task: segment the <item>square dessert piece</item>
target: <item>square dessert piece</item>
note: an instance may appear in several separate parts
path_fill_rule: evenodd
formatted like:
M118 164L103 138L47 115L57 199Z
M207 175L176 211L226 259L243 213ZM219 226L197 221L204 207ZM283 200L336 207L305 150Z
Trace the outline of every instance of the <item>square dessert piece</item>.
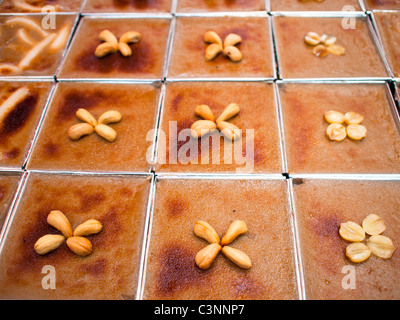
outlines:
M225 16L223 17L178 17L173 42L173 46L168 73L168 78L244 78L248 77L253 78L273 78L274 74L273 59L269 21L269 17L241 17ZM209 44L204 41L204 34L209 31L215 31L223 43L228 35L232 33L240 36L242 41L234 46L242 53L242 60L235 62L230 59L224 54L220 53L212 60L206 62L205 51Z
M318 299L327 300L375 300L400 299L400 258L399 249L400 239L398 233L400 222L399 210L400 206L400 181L336 180L304 180L294 180L294 200L305 284L306 298L312 300ZM364 220L369 214L374 214L383 219L386 228L381 235L390 238L395 248L393 255L387 259L383 259L372 253L366 261L357 263L350 260L346 255L346 248L351 242L343 239L339 234L340 225L349 221L356 223L361 227ZM360 242L366 246L371 237L365 234L365 238Z
M179 13L213 12L229 12L238 11L242 12L251 11L261 11L266 10L264 0L193 0L178 0L176 12Z
M143 79L159 80L163 79L164 65L166 58L166 49L170 26L170 19L160 18L96 18L85 16L81 21L58 76L60 79L65 78L100 78ZM102 57L97 57L95 54L97 47L104 42L99 39L99 34L105 30L109 30L118 41L126 33L132 31L138 32L141 37L138 43L127 44L131 51L131 55L127 56L122 55L121 51L112 52Z
M334 78L387 77L387 70L374 40L367 19L362 17L309 17L275 16L273 18L280 75L281 79L294 78ZM336 43L328 49L325 45L317 43L323 35L336 37ZM304 37L311 32L316 33L318 37L314 45L307 44ZM355 28L346 29L343 27L353 27L352 22Z
M38 15L17 15L16 16L4 15L0 16L1 33L0 38L0 76L25 76L44 77L53 78L60 63L77 17L78 16L65 14L59 15Z
M156 182L156 193L150 237L143 299L175 300L184 299L217 300L298 299L294 261L286 184L285 180L258 180L168 179L161 179ZM215 230L221 240L234 220L243 220L247 227L247 232L238 236L227 246L243 251L251 260L251 268L247 269L240 268L220 252L207 270L200 269L194 260L198 252L208 246L208 242L194 233L194 226L197 221L205 221Z
M386 84L298 84L281 84L279 88L283 118L288 172L293 173L356 173L360 174L389 173L400 173L400 138L398 128L398 117L389 91ZM344 115L348 112L356 112L365 118L361 123L367 130L366 137L361 140L355 140L346 135L346 131L349 126L345 122L341 123L344 128L344 141L334 141L328 138L327 131L329 124L324 118L327 111L336 111Z
M275 91L274 84L262 82L184 82L167 82L164 104L161 117L160 130L157 143L157 157L156 172L162 172L249 173L272 173L279 174L283 171L282 164ZM191 127L196 121L205 119L195 114L196 106L205 105L209 107L214 117L213 124L218 120L223 112L231 103L235 103L239 108L239 113L225 121L236 126L239 137L233 141L228 139L218 129L199 138L193 137L190 131Z
M1 172L0 175L0 234L6 219L13 202L22 174L21 173Z
M400 9L400 0L363 0L365 6L367 10L396 10Z
M28 169L44 169L74 171L148 172L150 166L146 157L147 150L153 142L147 140L147 133L155 128L156 115L158 111L160 90L157 84L151 84L93 83L64 82L59 84L51 101L31 157L27 165ZM88 110L97 122L105 123L99 117L109 111L117 111L120 115L121 121L113 121L100 131L77 117L76 112L80 109ZM70 128L78 124L89 126L88 132L83 129L82 134L87 133L79 138L74 136L70 137ZM116 140L109 139L108 131L116 133ZM111 119L108 112L106 119Z
M400 11L375 11L373 14L384 50L386 57L394 77L400 77Z
M81 299L97 299L101 300L134 299L137 293L140 259L150 182L146 176L73 175L30 173L20 200L13 215L10 227L4 241L0 259L0 298L5 299ZM92 248L90 255L82 256L74 253L64 239L58 248L45 254L38 254L34 246L38 239L46 235L63 235L60 231L47 222L48 214L54 210L60 210L68 220L74 233L79 225L91 219L97 220L102 227L99 233L80 236L90 241ZM85 245L86 253L89 246Z
M338 0L332 1L326 0L320 1L310 0L306 1L298 0L270 0L271 11L344 11L342 10L348 11L350 8L350 6L355 9L352 10L360 11L361 9L358 0Z
M87 0L83 8L83 13L149 13L167 13L171 12L172 4L173 0Z
M54 12L79 12L81 5L83 1L79 0L37 0L33 1L21 0L3 0L0 4L0 12L11 13L42 13L42 10L46 10L48 8L54 10Z
M21 168L24 164L29 151L43 112L47 102L50 91L53 86L53 82L6 82L0 82L0 167L8 167Z

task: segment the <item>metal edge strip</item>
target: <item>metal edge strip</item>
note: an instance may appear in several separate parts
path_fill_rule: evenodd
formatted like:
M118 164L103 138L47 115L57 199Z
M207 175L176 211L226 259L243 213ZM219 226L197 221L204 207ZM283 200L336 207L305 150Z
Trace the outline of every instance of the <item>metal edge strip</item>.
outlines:
M21 198L26 185L26 181L28 177L28 173L24 171L21 175L19 183L16 190L12 201L12 205L9 209L2 229L0 232L0 260L1 258L1 253L4 246L5 240L11 225L16 209L17 208Z
M320 174L289 174L289 177L293 179L309 179L332 180L368 180L377 181L388 180L392 181L396 180L400 180L400 174L334 174L336 173L328 174Z
M165 59L163 69L163 78L164 82L168 75L170 64L171 57L172 55L173 45L175 37L176 23L176 18L174 15L173 17L170 24L170 28L168 36L166 50L165 55Z
M365 17L366 15L365 11L359 10L361 11L270 11L271 16L277 16L300 17L326 17L337 18L342 17L340 18L357 17Z
M301 249L298 230L297 215L295 207L295 202L293 182L292 179L287 179L287 185L290 210L290 224L292 235L292 240L294 255L295 270L296 278L299 300L306 300L306 289L305 284L304 269L302 259Z
M285 137L284 130L283 113L280 94L279 89L279 82L276 82L274 86L275 91L276 107L277 116L279 132L280 136L281 155L282 167L282 172L284 173L288 173L288 168L287 155Z
M151 182L148 202L146 215L145 219L145 231L144 229L142 248L140 262L140 276L138 282L137 295L136 300L143 300L144 290L145 289L146 277L147 263L149 251L151 235L152 226L153 222L154 206L156 193L156 179L157 179L155 175L153 175Z
M393 79L394 75L386 56L382 41L381 40L379 30L377 26L376 21L372 13L371 13L367 15L368 17L367 22L370 33L371 34L376 47L377 47L379 54L384 64L388 74Z
M42 111L37 125L35 130L26 155L23 163L22 168L25 168L31 156L32 152L33 149L37 140L38 135L46 114L49 107L50 102L52 99L55 90L56 84L53 82L50 89L49 88L48 96Z
M155 174L158 179L163 180L161 179L188 180L247 180L284 180L287 178L281 174L245 174L217 173L213 174L207 173L163 173L157 172Z

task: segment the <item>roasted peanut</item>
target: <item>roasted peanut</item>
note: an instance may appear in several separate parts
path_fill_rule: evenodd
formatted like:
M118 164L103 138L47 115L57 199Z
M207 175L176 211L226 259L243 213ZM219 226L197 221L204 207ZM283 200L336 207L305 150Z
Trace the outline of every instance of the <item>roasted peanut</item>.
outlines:
M99 34L99 38L101 41L108 42L114 46L116 46L118 45L118 41L114 34L110 31L108 30L104 30Z
M200 117L204 119L204 120L215 121L215 117L212 111L208 105L198 105L195 109L195 114Z
M344 239L351 242L360 242L364 240L365 236L365 232L363 228L359 225L358 224L351 221L348 221L348 222L340 224L339 235Z
M382 218L375 214L370 214L363 220L362 225L363 228L367 234L372 235L378 235L385 231L386 230L386 226L384 221Z
M77 236L72 236L67 239L67 245L71 251L80 256L86 256L91 254L92 252L92 246L91 242L87 239L83 237Z
M227 246L224 246L222 249L223 254L230 260L241 268L246 269L247 269L251 268L252 264L250 259L247 254L246 254L242 251L238 249Z
M364 116L358 113L354 112L347 112L344 116L344 120L348 125L351 124L360 124L363 122L364 118Z
M77 118L93 126L93 127L97 125L97 122L95 118L90 112L85 109L81 108L79 108L76 112L76 114Z
M98 124L94 129L98 135L107 140L111 142L115 141L117 137L117 134L115 130L109 126L104 124Z
M366 260L370 257L371 253L370 249L364 244L362 243L356 242L358 243L353 243L347 246L346 249L346 256L353 262L358 263L362 262Z
M76 236L86 236L99 233L102 229L102 225L99 221L94 219L90 219L81 224L77 227L75 229L73 235Z
M245 222L240 220L234 220L230 225L226 233L222 239L221 241L221 245L224 246L230 243L235 240L238 236L247 232L247 226Z
M133 31L129 31L127 32L126 32L120 37L119 42L130 43L136 43L140 41L141 39L141 35L139 32Z
M123 56L126 57L127 57L132 55L132 51L128 44L120 41L118 44L118 49Z
M230 58L233 62L238 62L242 60L243 58L243 56L241 52L237 47L233 46L228 46L223 49L224 56L225 55Z
M306 43L313 46L318 45L320 42L320 37L317 33L313 32L309 32L305 35L305 39L304 37Z
M195 258L195 261L198 267L203 270L206 270L210 268L213 262L221 250L221 246L217 243L212 243L198 252Z
M349 124L346 129L348 137L354 140L361 140L366 137L367 133L367 129L363 126L358 124Z
M208 45L206 49L205 56L205 60L207 61L211 61L216 58L217 55L223 51L222 46L218 44L214 43L209 45Z
M222 41L218 34L216 32L212 31L209 31L205 33L203 38L206 43L212 43L220 45L222 49Z
M392 255L395 250L395 248L390 238L387 237L382 235L372 235L367 241L367 245L373 254L383 259L389 259Z
M224 47L234 46L238 44L242 41L242 39L239 35L231 33L227 35L224 41Z
M326 133L329 139L333 141L343 141L346 137L347 136L346 129L342 124L334 123L333 123L329 125L326 130Z
M192 126L190 131L193 138L199 138L207 134L212 132L216 129L216 125L215 122L208 120L199 120L195 122L194 122Z
M231 123L224 121L220 121L217 123L217 127L227 140L233 141L239 139L241 136L241 130L235 125Z
M331 124L332 123L337 123L341 124L344 122L345 118L345 116L340 112L332 110L326 112L324 117L327 122Z
M204 239L210 243L220 243L220 239L217 233L213 227L211 225L204 221L197 221L195 224L194 229L194 233L198 236Z
M78 123L78 124L71 126L68 131L68 135L70 139L74 140L78 140L83 136L92 134L94 130L93 126L87 123Z
M221 114L217 119L216 121L217 123L220 121L226 121L230 119L238 114L240 110L239 106L235 103L230 103L224 110Z
M101 58L113 53L117 52L118 48L118 46L108 42L104 42L97 46L97 47L95 51L95 56L99 58Z
M57 210L54 210L50 212L51 213L47 216L47 220L48 224L52 226L58 230L67 238L71 236L72 236L72 227L68 219L67 218L61 211Z
M112 110L102 113L98 119L98 124L105 124L116 123L120 121L121 121L122 117L121 113L117 111L113 110Z
M57 235L49 234L38 239L34 246L35 251L39 254L43 255L52 251L56 249L61 246L65 239L65 237L61 235Z

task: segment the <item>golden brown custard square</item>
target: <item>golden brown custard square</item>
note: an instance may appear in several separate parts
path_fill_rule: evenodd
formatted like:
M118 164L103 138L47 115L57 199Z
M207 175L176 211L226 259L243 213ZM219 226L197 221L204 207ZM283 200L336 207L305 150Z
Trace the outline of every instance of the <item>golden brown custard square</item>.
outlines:
M28 13L41 13L43 8L47 6L50 6L54 8L54 12L79 12L82 2L81 0L37 0L33 1L19 0L3 0L0 5L0 12L11 13L21 13L19 12Z
M77 18L76 14L47 15L39 14L32 14L30 15L6 15L0 16L1 33L0 36L0 76L21 76L48 77L54 77L63 57L70 36Z
M28 169L45 169L75 171L110 171L115 172L120 171L149 172L150 165L146 157L147 149L152 146L152 141L146 139L148 132L154 129L159 103L160 89L158 84L133 84L88 82L84 83L68 82L58 83L54 96L51 101L30 160L28 164ZM109 124L117 133L117 139L112 142L106 140L94 132L77 140L70 139L67 132L71 126L83 122L77 118L76 111L81 108L86 109L97 119L106 111L114 110L119 112L122 116L121 122Z
M347 78L370 77L388 77L387 72L381 56L372 35L366 18L312 17L274 16L273 18L277 49L279 68L281 78ZM310 32L315 32L320 35L334 35L337 39L336 44L345 48L345 55L340 55L329 54L324 57L319 57L313 54L313 47L307 44L304 39L306 34ZM351 26L351 21L355 21L355 28L343 29L343 22L346 27Z
M159 179L156 183L156 194L150 235L144 294L143 299L198 299L205 300L222 299L235 300L298 299L291 237L289 211L285 180L261 180ZM250 257L252 264L251 269L241 269L220 253L208 270L200 270L195 263L195 257L198 251L207 246L208 242L194 234L193 227L197 220L206 221L215 229L221 239L232 221L237 219L242 220L247 224L248 232L235 239L230 246L243 251Z
M201 77L214 78L243 78L247 77L264 78L272 78L274 74L269 23L269 17L238 17L226 16L224 17L178 17L173 42L173 46L168 73L168 78L197 78ZM238 35L242 38L242 42L236 46L241 52L244 58L239 62L233 62L225 56L221 54L211 61L205 61L205 50L208 44L203 41L204 34L209 31L215 31L223 41L228 34L233 33Z
M366 7L366 9L373 10L396 10L400 9L400 0L364 0L364 3Z
M170 13L172 6L172 0L89 0L84 4L83 11L85 13L132 13Z
M66 175L30 173L21 198L12 220L11 225L5 239L0 259L0 297L4 299L105 299L109 300L124 299L134 299L136 295L142 241L150 182L146 176ZM61 234L58 230L49 225L46 220L51 210L61 210L71 223L73 229L89 219L96 219L104 226L100 233L86 237L92 243L93 251L89 256L81 257L72 252L64 242L58 249L44 255L39 255L34 249L34 245L39 238L47 234ZM55 275L55 288L51 289L41 285L46 282L46 275L50 276L48 266L52 267L52 275Z
M271 11L340 11L344 10L345 6L351 6L357 11L361 10L358 0L339 0L331 1L327 0L323 1L308 0L310 1L292 0L270 0Z
M160 122L161 135L158 137L166 136L164 140L159 138L157 148L157 159L156 172L208 172L233 173L241 171L245 173L275 173L280 174L283 170L281 164L281 154L275 92L274 84L262 82L189 82L167 82L165 99ZM232 142L226 139L218 131L198 139L190 137L190 133L185 135L195 121L203 119L195 114L196 105L208 105L217 120L229 103L236 103L240 109L239 114L226 121L237 126L241 131L242 137ZM235 150L239 150L238 154Z
M385 84L281 84L279 88L282 110L285 138L285 144L289 173L296 173L398 173L400 169L400 138L398 128L398 118L395 113L391 97ZM351 111L356 112L364 116L364 120L361 124L367 128L367 136L361 141L352 140L348 137L342 141L330 141L326 134L326 130L329 124L324 119L325 112L331 110L337 111L344 114Z
M7 217L7 216L12 204L16 191L22 175L21 173L12 173L2 172L0 175L0 232L5 222Z
M400 77L400 22L400 12L396 11L377 11L373 13L377 26L380 37L381 42L383 46L386 58L395 77Z
M0 119L0 166L5 167L16 167L21 168L24 164L28 153L32 145L32 141L35 135L42 114L46 105L53 83L49 82L5 82L0 82L0 106L2 106ZM24 90L21 100L14 100L18 90ZM5 107L8 111L3 110ZM9 110L6 106L10 106ZM9 101L16 101L14 103Z
M177 2L177 12L215 12L225 12L238 11L242 12L249 11L261 11L265 10L265 1L259 0L204 0L181 0Z
M339 300L375 300L400 299L400 262L398 229L400 225L400 218L398 211L400 204L400 181L339 180L305 179L299 180L294 181L294 200L305 283L306 299ZM390 238L396 249L390 259L384 259L371 255L366 261L359 263L353 263L345 256L345 249L349 243L340 237L339 232L340 224L351 221L360 225L365 217L370 214L375 214L379 216L385 221L386 230L381 234ZM364 245L369 236L367 234Z
M84 17L81 21L79 27L68 52L58 77L63 78L120 78L161 80L163 77L167 43L170 25L170 19L160 18L94 18ZM118 40L125 33L129 31L135 31L141 34L141 41L131 45L132 55L125 57L118 51L101 58L96 57L95 50L100 43L99 34L106 29L112 32Z

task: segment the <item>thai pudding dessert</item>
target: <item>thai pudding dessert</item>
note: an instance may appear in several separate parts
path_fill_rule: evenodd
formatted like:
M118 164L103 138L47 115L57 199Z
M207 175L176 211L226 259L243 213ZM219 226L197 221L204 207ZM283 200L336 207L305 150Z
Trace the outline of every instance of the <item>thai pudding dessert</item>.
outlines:
M152 141L148 139L148 132L153 137L152 130L154 130L159 102L160 91L157 84L134 84L84 83L67 82L58 84L56 91L51 101L28 165L28 169L44 169L78 171L149 172L151 158L147 159L147 151L152 145Z
M146 176L74 175L30 173L14 215L0 257L0 296L4 299L22 298L53 299L136 299L140 257L150 182ZM49 286L53 286L53 290L47 290Z
M32 146L33 140L42 114L45 108L49 93L52 86L52 82L0 82L0 166L5 167L22 168L26 160L28 152Z
M265 180L159 179L156 183L156 192L143 295L143 299L248 299L252 300L265 299L298 299L298 294L296 284L289 218L289 211L285 180Z
M280 73L282 78L348 78L371 77L387 77L387 70L377 47L366 19L353 17L352 20L333 17L308 17L274 16L273 18L276 41L276 47ZM344 22L347 28L342 27Z
M94 18L84 17L80 23L77 33L72 42L58 77L62 79L67 78L127 78L161 80L163 77L170 23L170 19L164 18Z
M59 15L55 20L55 16L31 15L27 16L21 15L13 16L5 15L0 18L1 23L0 46L0 76L42 76L53 77L59 65L71 33L76 17L75 15Z
M400 183L396 181L320 179L294 179L294 198L301 256L305 282L306 299L338 300L355 299L396 299L400 298L399 281L399 269L400 261L398 249L399 241L397 230L399 226L398 214Z
M225 78L244 78L248 77L255 78L272 78L274 74L273 61L269 23L269 18L261 17L242 17L229 16L225 17L178 17L173 41L173 45L167 77L172 78ZM229 47L223 54L224 47ZM231 59L234 55L240 57ZM224 46L225 40L229 42ZM212 58L207 57L211 54ZM234 34L235 38L230 35Z

